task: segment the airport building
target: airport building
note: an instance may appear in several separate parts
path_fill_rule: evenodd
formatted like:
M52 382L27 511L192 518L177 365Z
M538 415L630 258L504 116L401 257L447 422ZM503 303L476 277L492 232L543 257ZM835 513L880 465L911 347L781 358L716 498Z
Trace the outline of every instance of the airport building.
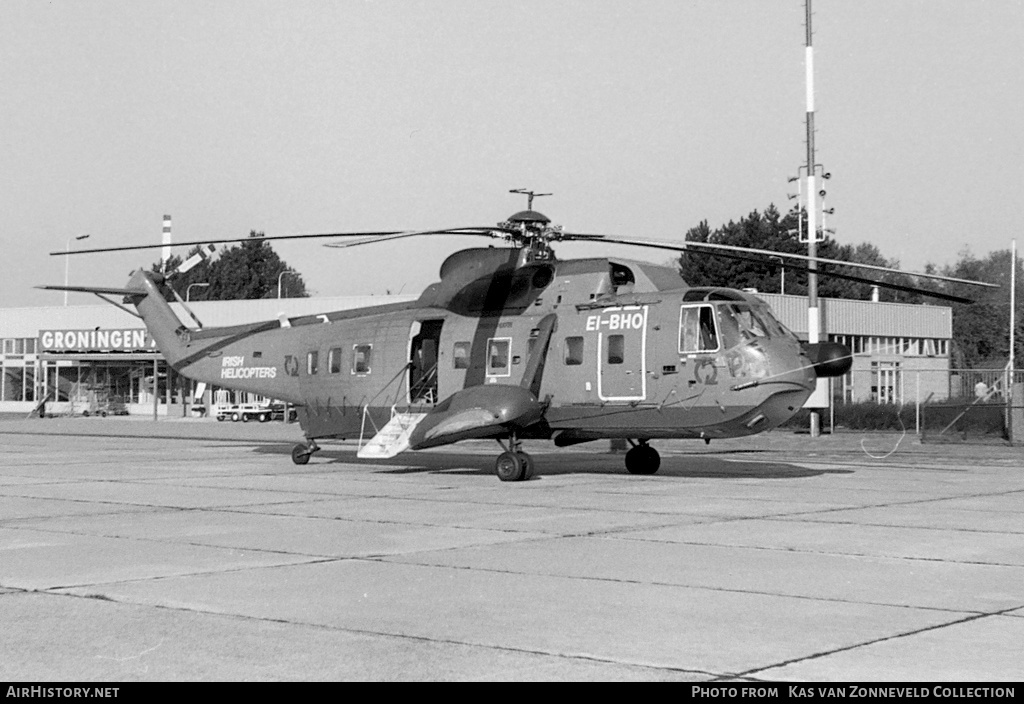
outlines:
M83 414L87 413L185 415L202 403L208 413L211 405L254 401L224 390L201 388L168 368L140 319L107 303L81 305L0 309L0 412L31 412L46 398L48 413ZM823 298L818 301L827 338L845 344L853 353L853 367L845 377L832 380L832 396L836 403L872 401L883 403L911 403L915 398L941 400L959 393L950 376L951 309L943 306L900 304ZM416 299L414 295L192 302L188 304L205 326L222 326L277 319L282 312L288 316L306 315ZM782 322L801 338L807 339L807 297L773 294L757 294L770 304ZM182 321L191 321L179 304L172 304Z

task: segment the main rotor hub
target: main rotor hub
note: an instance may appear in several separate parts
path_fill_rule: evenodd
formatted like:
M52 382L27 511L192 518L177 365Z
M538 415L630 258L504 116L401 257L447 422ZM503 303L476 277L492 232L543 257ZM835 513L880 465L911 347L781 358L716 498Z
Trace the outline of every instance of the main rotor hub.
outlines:
M550 219L538 211L528 209L513 214L505 221L497 224L502 229L513 243L527 250L526 261L550 260L554 258L554 253L550 246L551 241L561 239L561 226L552 227Z
M541 227L545 226L551 222L549 218L538 211L530 210L524 210L513 214L508 218L507 222L516 225L523 224Z

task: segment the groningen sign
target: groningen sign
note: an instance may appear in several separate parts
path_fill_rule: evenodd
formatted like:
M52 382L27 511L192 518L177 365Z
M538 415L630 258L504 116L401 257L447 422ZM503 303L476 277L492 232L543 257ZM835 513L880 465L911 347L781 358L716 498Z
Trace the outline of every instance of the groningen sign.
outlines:
M151 351L156 349L156 344L146 329L98 329L76 330L40 330L38 350L43 351L66 352L74 351L81 352L96 351L100 352L115 351L123 352L136 351Z

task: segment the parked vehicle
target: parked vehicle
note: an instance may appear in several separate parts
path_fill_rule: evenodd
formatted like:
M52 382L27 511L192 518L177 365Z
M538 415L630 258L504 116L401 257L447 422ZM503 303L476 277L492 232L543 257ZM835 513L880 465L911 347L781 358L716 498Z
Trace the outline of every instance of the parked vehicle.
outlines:
M129 415L128 408L124 402L115 400L111 400L93 405L82 412L84 417L88 417L91 415L97 415L101 417L105 417L109 415Z
M286 417L285 413L287 408L287 422L295 422L297 419L297 409L293 406L284 403L276 402L270 404L271 420L285 421Z
M236 422L240 421L247 422L254 420L261 422L268 422L271 418L272 412L270 406L259 404L236 404L227 406L217 406L216 419L220 421L230 420Z

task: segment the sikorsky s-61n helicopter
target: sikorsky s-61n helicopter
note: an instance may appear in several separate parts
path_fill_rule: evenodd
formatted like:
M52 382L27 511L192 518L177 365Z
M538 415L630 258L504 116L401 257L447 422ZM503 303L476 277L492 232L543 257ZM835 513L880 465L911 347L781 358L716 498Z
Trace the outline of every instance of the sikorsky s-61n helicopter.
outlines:
M604 438L625 438L633 445L624 457L627 470L637 475L657 472L661 458L649 441L670 438L714 439L752 435L778 426L796 413L815 389L817 378L842 375L851 367L850 351L835 342L804 344L778 321L767 304L752 294L724 287L689 287L673 267L610 257L560 260L551 245L560 241L610 242L671 250L722 251L728 256L775 255L781 253L696 243L681 243L566 232L531 207L535 193L517 188L529 197L528 207L495 226L431 230L267 236L266 240L312 237L358 238L328 245L341 247L428 234L467 234L502 239L510 246L465 249L452 255L441 265L440 278L414 301L226 327L204 328L185 305L197 326L186 326L164 298L172 275L136 270L125 288L45 286L41 288L91 292L135 315L131 310L104 296L115 294L134 307L169 364L184 377L295 403L306 441L293 447L292 461L304 465L319 448L317 439L374 436L356 453L363 458L382 458L470 439L494 439L503 447L494 467L501 481L518 481L532 477L535 463L520 445L524 439L551 439L559 448ZM212 244L240 239L178 243L212 249ZM101 252L162 246L145 245L80 251Z

